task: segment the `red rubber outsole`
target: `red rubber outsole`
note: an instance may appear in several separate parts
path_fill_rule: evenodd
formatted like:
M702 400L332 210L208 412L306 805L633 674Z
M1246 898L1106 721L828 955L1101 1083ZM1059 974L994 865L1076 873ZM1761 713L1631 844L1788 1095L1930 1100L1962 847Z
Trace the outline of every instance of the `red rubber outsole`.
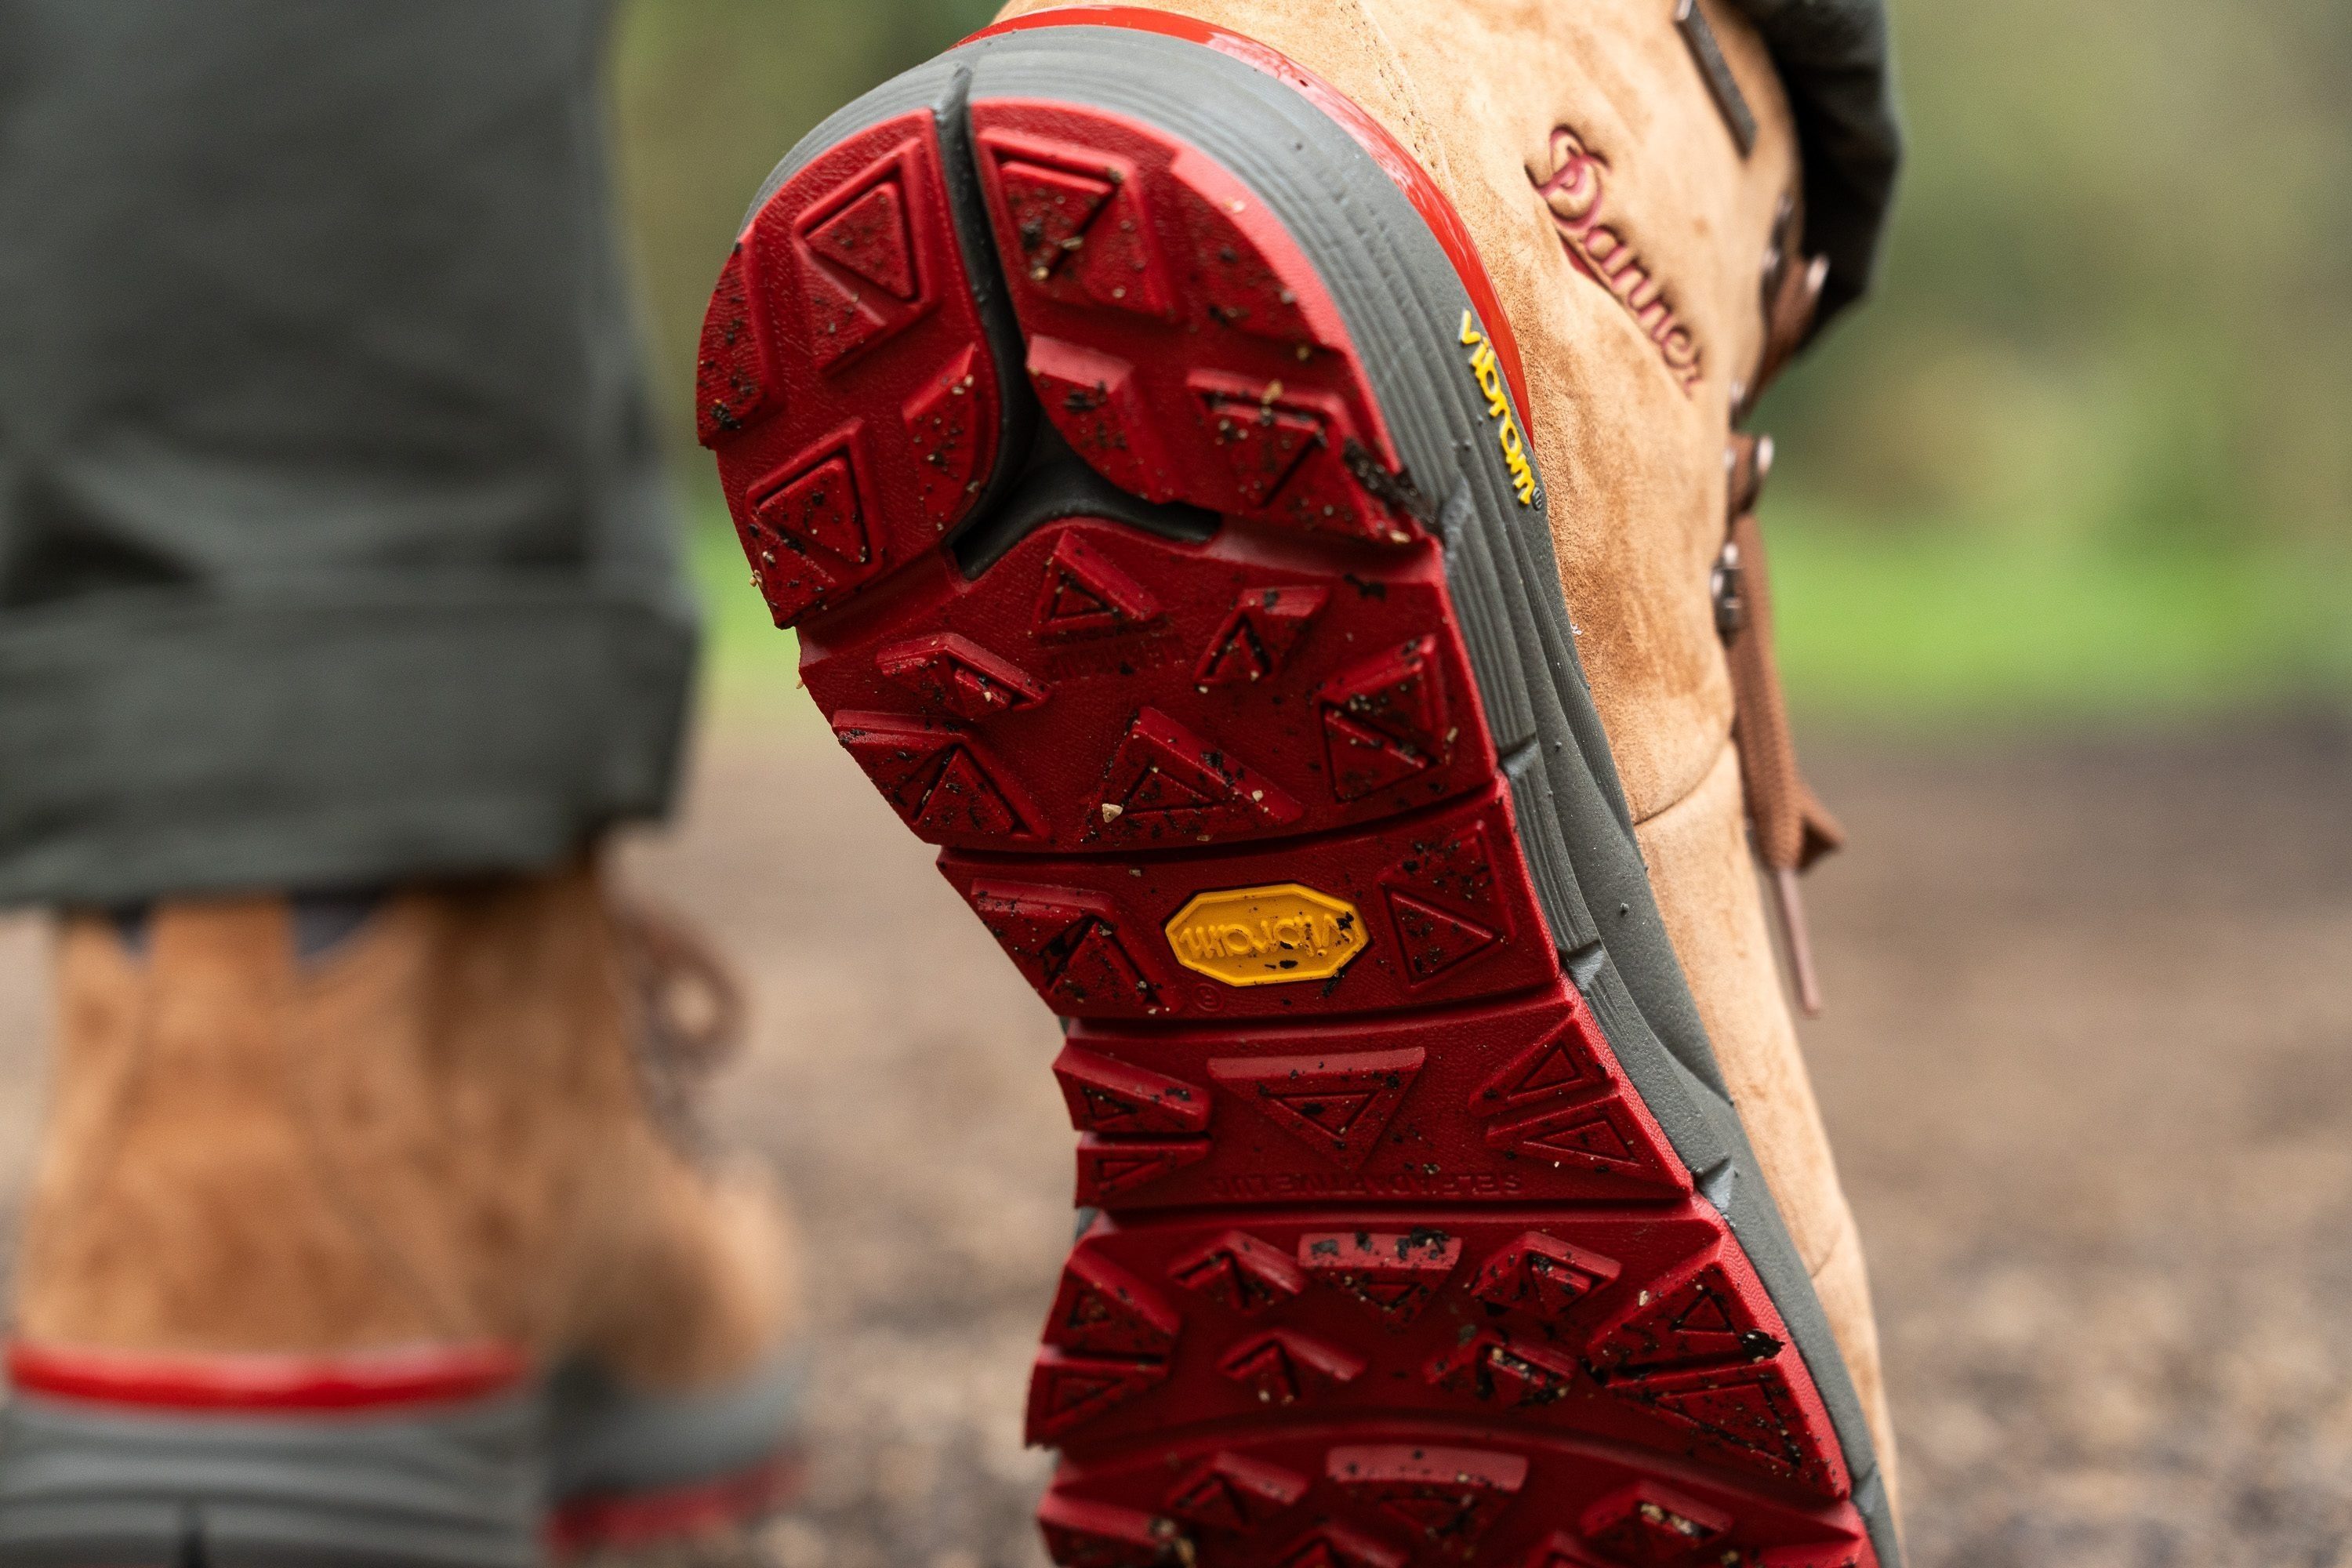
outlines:
M1063 1274L1030 1388L1027 1435L1066 1456L1039 1516L1054 1557L1073 1568L1189 1563L1366 1568L1442 1562L1510 1564L1874 1564L1837 1440L1805 1364L1750 1263L1665 1139L1557 956L1517 834L1512 796L1485 722L1438 542L1401 497L1387 417L1323 276L1269 206L1214 160L1140 116L1074 102L979 96L969 107L970 155L1031 384L1001 385L959 242L939 126L920 109L858 129L793 172L755 214L721 279L704 337L705 427L758 583L781 625L798 625L805 683L846 747L1048 1004L1070 1023L1055 1069L1078 1133L1077 1201L1099 1209ZM1051 516L970 576L947 542L989 487L1004 400L1027 397L1097 474L1129 495L1216 514L1203 538L1085 514Z

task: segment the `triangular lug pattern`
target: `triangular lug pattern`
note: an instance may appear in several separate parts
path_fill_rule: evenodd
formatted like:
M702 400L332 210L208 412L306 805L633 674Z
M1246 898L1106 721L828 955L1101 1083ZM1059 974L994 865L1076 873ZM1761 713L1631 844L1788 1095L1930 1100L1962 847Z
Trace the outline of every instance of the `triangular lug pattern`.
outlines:
M1475 1113L1490 1114L1511 1111L1569 1095L1587 1093L1610 1082L1600 1065L1598 1050L1605 1047L1605 1038L1579 999L1563 1026L1513 1058L1482 1085L1470 1108Z
M1457 1267L1463 1245L1459 1238L1435 1230L1423 1229L1404 1232L1350 1231L1302 1234L1297 1244L1298 1263L1311 1277L1353 1296L1375 1310L1391 1327L1402 1327L1417 1318Z
M1061 1568L1166 1568L1171 1551L1171 1537L1164 1520L1140 1510L1072 1497L1052 1489L1039 1504L1037 1518L1049 1556Z
M1225 213L1187 190L1180 203L1190 253L1202 260L1195 282L1212 320L1233 330L1292 346L1303 362L1311 362L1318 343L1299 303L1301 290L1273 266L1255 241Z
M843 721L844 716L835 717L835 735L866 771L871 781L905 820L911 822L919 816L949 758L961 750L960 738L953 734L940 735Z
M926 839L1028 837L1026 820L966 733L951 726L898 717L844 710L832 721L836 737L905 821Z
M1400 1446L1332 1448L1327 1455L1327 1473L1350 1493L1407 1527L1419 1542L1444 1556L1467 1558L1526 1484L1529 1466L1524 1456L1498 1451Z
M796 220L793 243L804 315L807 355L817 369L829 374L842 370L853 356L910 326L923 316L922 282L910 222L925 178L917 172L925 160L915 142L908 141L838 184L833 195Z
M1432 1385L1475 1400L1518 1409L1554 1404L1572 1392L1580 1370L1572 1357L1554 1348L1518 1342L1490 1329L1453 1348L1425 1367L1424 1377Z
M1538 1231L1528 1231L1482 1262L1473 1280L1472 1293L1493 1308L1521 1310L1547 1322L1557 1323L1594 1291L1616 1278L1620 1268L1616 1261Z
M1207 1063L1211 1078L1245 1100L1276 1125L1345 1171L1358 1171L1370 1156L1420 1071L1426 1054L1421 1047L1388 1051L1331 1054L1318 1057L1217 1058Z
M1033 282L1044 284L1085 246L1082 236L1117 190L1109 180L1050 166L1026 159L1004 156L997 164L998 184L1012 227L1023 274Z
M803 293L807 310L811 358L821 370L829 370L848 356L887 334L891 318L877 305L871 288L842 278L823 267L812 264L803 268Z
M888 645L875 655L878 672L916 695L925 705L951 711L977 722L1045 702L1048 689L1015 665L957 634L938 634Z
M852 581L861 574L842 570L868 564L873 557L859 490L846 453L837 453L806 467L752 502L751 512L756 529L786 548L805 556L817 552L816 563L840 581Z
M1485 1138L1488 1145L1561 1167L1588 1169L1678 1189L1687 1184L1666 1166L1646 1131L1619 1100L1613 1099L1577 1105L1519 1121L1489 1126Z
M1413 841L1405 856L1381 875L1383 885L1397 888L1431 905L1471 911L1472 916L1507 935L1507 917L1496 894L1493 857L1485 823L1475 823L1465 829L1437 838Z
M1328 1385L1350 1384L1366 1370L1367 1361L1350 1351L1293 1331L1278 1330L1251 1337L1234 1347L1220 1360L1220 1370L1228 1378L1243 1386L1259 1404L1289 1405L1316 1394Z
M1076 1012L1090 1010L1147 1013L1159 1011L1158 990L1144 975L1112 926L1098 918L1085 929L1067 960L1045 990L1046 1000L1059 1010Z
M1173 296L1139 201L1135 169L1127 161L1088 147L1062 147L1013 135L984 133L982 139L995 155L995 177L1008 232L1002 235L1010 267L1023 283L1058 301L1165 317L1172 313Z
M1323 418L1313 411L1280 405L1268 399L1255 400L1215 394L1204 399L1204 414L1212 436L1229 468L1241 508L1249 510L1265 510L1310 452L1328 446Z
M696 409L698 440L708 448L717 447L771 411L771 391L758 331L753 322L743 248L739 245L722 268L705 316L697 359Z
M1283 1251L1238 1230L1225 1232L1203 1247L1177 1259L1169 1267L1170 1277L1183 1288L1245 1316L1258 1314L1301 1294L1307 1283L1306 1275Z
M1166 1513L1204 1529L1237 1533L1257 1529L1306 1497L1310 1483L1307 1478L1274 1465L1233 1453L1220 1452L1185 1475L1168 1495L1163 1507Z
M1433 757L1351 720L1337 710L1324 710L1324 733L1334 797L1347 803L1405 784L1433 766Z
M1279 671L1328 600L1328 590L1319 586L1293 586L1245 589L1237 595L1234 608L1211 640L1196 668L1195 679L1200 684L1215 685L1255 682Z
M1646 1301L1609 1327L1588 1352L1601 1374L1641 1375L1653 1371L1705 1363L1732 1363L1770 1361L1782 1349L1783 1339L1767 1330L1721 1261L1710 1261L1677 1284L1652 1289Z
M900 181L894 177L877 184L805 231L811 251L866 282L877 286L902 301L912 302L917 295L913 254Z
M935 530L941 531L961 516L981 489L980 467L982 447L993 448L996 414L992 395L993 376L982 374L976 350L968 346L902 407L901 416L916 462L923 512Z
M1083 1205L1096 1204L1161 1179L1208 1158L1213 1148L1209 1138L1114 1139L1088 1132L1079 1140L1077 1200Z
M1205 434L1222 453L1233 485L1231 508L1270 522L1308 531L1399 544L1414 537L1409 526L1391 512L1388 502L1366 488L1360 476L1386 470L1358 437L1342 402L1320 393L1213 372L1196 372L1186 378ZM1386 489L1397 482L1396 475L1375 480Z
M1027 1436L1032 1444L1051 1439L1129 1402L1167 1380L1167 1363L1068 1355L1050 1346L1042 1351L1034 1366L1029 1396Z
M1161 607L1150 593L1119 568L1105 553L1074 533L1065 531L1049 556L1035 610L1034 626L1040 636L1066 637L1121 632L1138 628L1159 618Z
M1448 762L1454 736L1435 638L1425 635L1355 666L1325 684L1316 695L1323 715L1333 793L1342 801L1358 799Z
M1286 1548L1278 1558L1278 1568L1406 1568L1409 1554L1362 1532L1336 1522L1326 1522Z
M1141 206L1131 187L1122 189L1097 216L1082 236L1080 248L1065 268L1061 280L1074 282L1095 304L1140 314L1166 317L1172 314L1171 290L1147 233Z
M1081 1247L1068 1258L1047 1321L1045 1341L1066 1351L1137 1359L1166 1358L1173 1350L1181 1327L1181 1317L1157 1293L1120 1268L1088 1248Z
M1640 1568L1664 1568L1685 1563L1723 1545L1735 1522L1732 1516L1655 1482L1645 1480L1601 1499L1586 1510L1580 1522L1582 1535L1612 1561Z
M972 886L968 896L977 914L1031 983L1041 990L1051 984L1092 924L1104 918L1092 895L1062 889L980 883Z
M911 824L925 840L934 842L977 837L1027 837L1023 821L1002 789L968 744L951 753Z
M1150 1132L1198 1132L1207 1128L1212 1111L1207 1089L1066 1042L1054 1068L1076 1130L1124 1135Z
M1120 940L1100 895L1017 884L973 883L967 895L976 912L1042 996L1060 1011L1149 1015L1161 1010L1157 989Z
M1260 831L1295 822L1304 812L1296 800L1223 746L1196 735L1158 710L1142 708L1108 765L1104 793L1090 810L1089 833L1108 842L1195 841L1223 834Z
M1777 1362L1758 1365L1675 1373L1608 1384L1611 1391L1698 1435L1720 1456L1767 1476L1790 1480L1830 1499L1843 1497L1847 1489L1842 1461L1833 1456L1833 1439L1810 1417Z
M1412 980L1416 984L1428 982L1493 949L1501 939L1495 931L1393 887L1383 890Z
M1026 363L1041 407L1071 447L1102 477L1122 490L1157 503L1176 500L1182 488L1138 388L1134 367L1124 361L1085 346L1034 334L1029 340Z

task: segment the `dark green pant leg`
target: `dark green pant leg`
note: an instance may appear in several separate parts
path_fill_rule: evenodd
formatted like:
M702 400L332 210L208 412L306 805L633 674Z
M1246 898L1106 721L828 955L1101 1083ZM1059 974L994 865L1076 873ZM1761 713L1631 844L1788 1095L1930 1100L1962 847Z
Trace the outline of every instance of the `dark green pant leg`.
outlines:
M405 0L399 5L289 6L276 0L0 0L0 901L112 902L200 889L339 884L545 864L611 820L661 812L671 790L696 636L668 501L652 446L607 188L598 75L603 0Z

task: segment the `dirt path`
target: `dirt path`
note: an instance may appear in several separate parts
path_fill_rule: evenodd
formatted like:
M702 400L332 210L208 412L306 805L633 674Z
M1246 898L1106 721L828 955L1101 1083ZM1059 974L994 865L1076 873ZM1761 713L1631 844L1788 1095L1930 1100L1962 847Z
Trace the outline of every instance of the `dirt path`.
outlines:
M1825 1105L1875 1264L1904 1457L1911 1546L1916 1568L2257 1568L2352 1563L2352 746L2305 732L2176 745L2088 745L1949 758L1824 749L1816 772L1858 845L1811 886L1832 1013L1808 1033ZM1068 1235L1069 1131L1048 1073L1055 1026L848 763L820 741L763 741L740 724L709 750L685 827L636 850L635 876L719 928L754 977L758 1037L719 1097L722 1123L777 1159L808 1217L823 1346L811 1507L765 1539L777 1568L1006 1568L1040 1562L1025 1514L1046 1465L1019 1446L1017 1411L1033 1336ZM0 1192L16 1183L31 1118L38 937L20 921L0 925Z

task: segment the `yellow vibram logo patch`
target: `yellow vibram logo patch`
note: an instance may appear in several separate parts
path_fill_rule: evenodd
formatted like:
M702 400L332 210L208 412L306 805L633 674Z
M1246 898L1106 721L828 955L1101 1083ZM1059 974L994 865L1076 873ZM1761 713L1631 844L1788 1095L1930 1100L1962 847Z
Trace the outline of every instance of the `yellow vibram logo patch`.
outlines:
M1520 506L1532 506L1536 481L1523 437L1511 410L1504 378L1492 344L1478 330L1472 311L1464 310L1459 342L1474 350L1468 363L1487 402L1487 412L1496 423L1497 438Z
M1169 921L1164 930L1173 954L1181 966L1234 987L1323 980L1339 973L1369 945L1369 935L1355 906L1296 882L1199 893Z

